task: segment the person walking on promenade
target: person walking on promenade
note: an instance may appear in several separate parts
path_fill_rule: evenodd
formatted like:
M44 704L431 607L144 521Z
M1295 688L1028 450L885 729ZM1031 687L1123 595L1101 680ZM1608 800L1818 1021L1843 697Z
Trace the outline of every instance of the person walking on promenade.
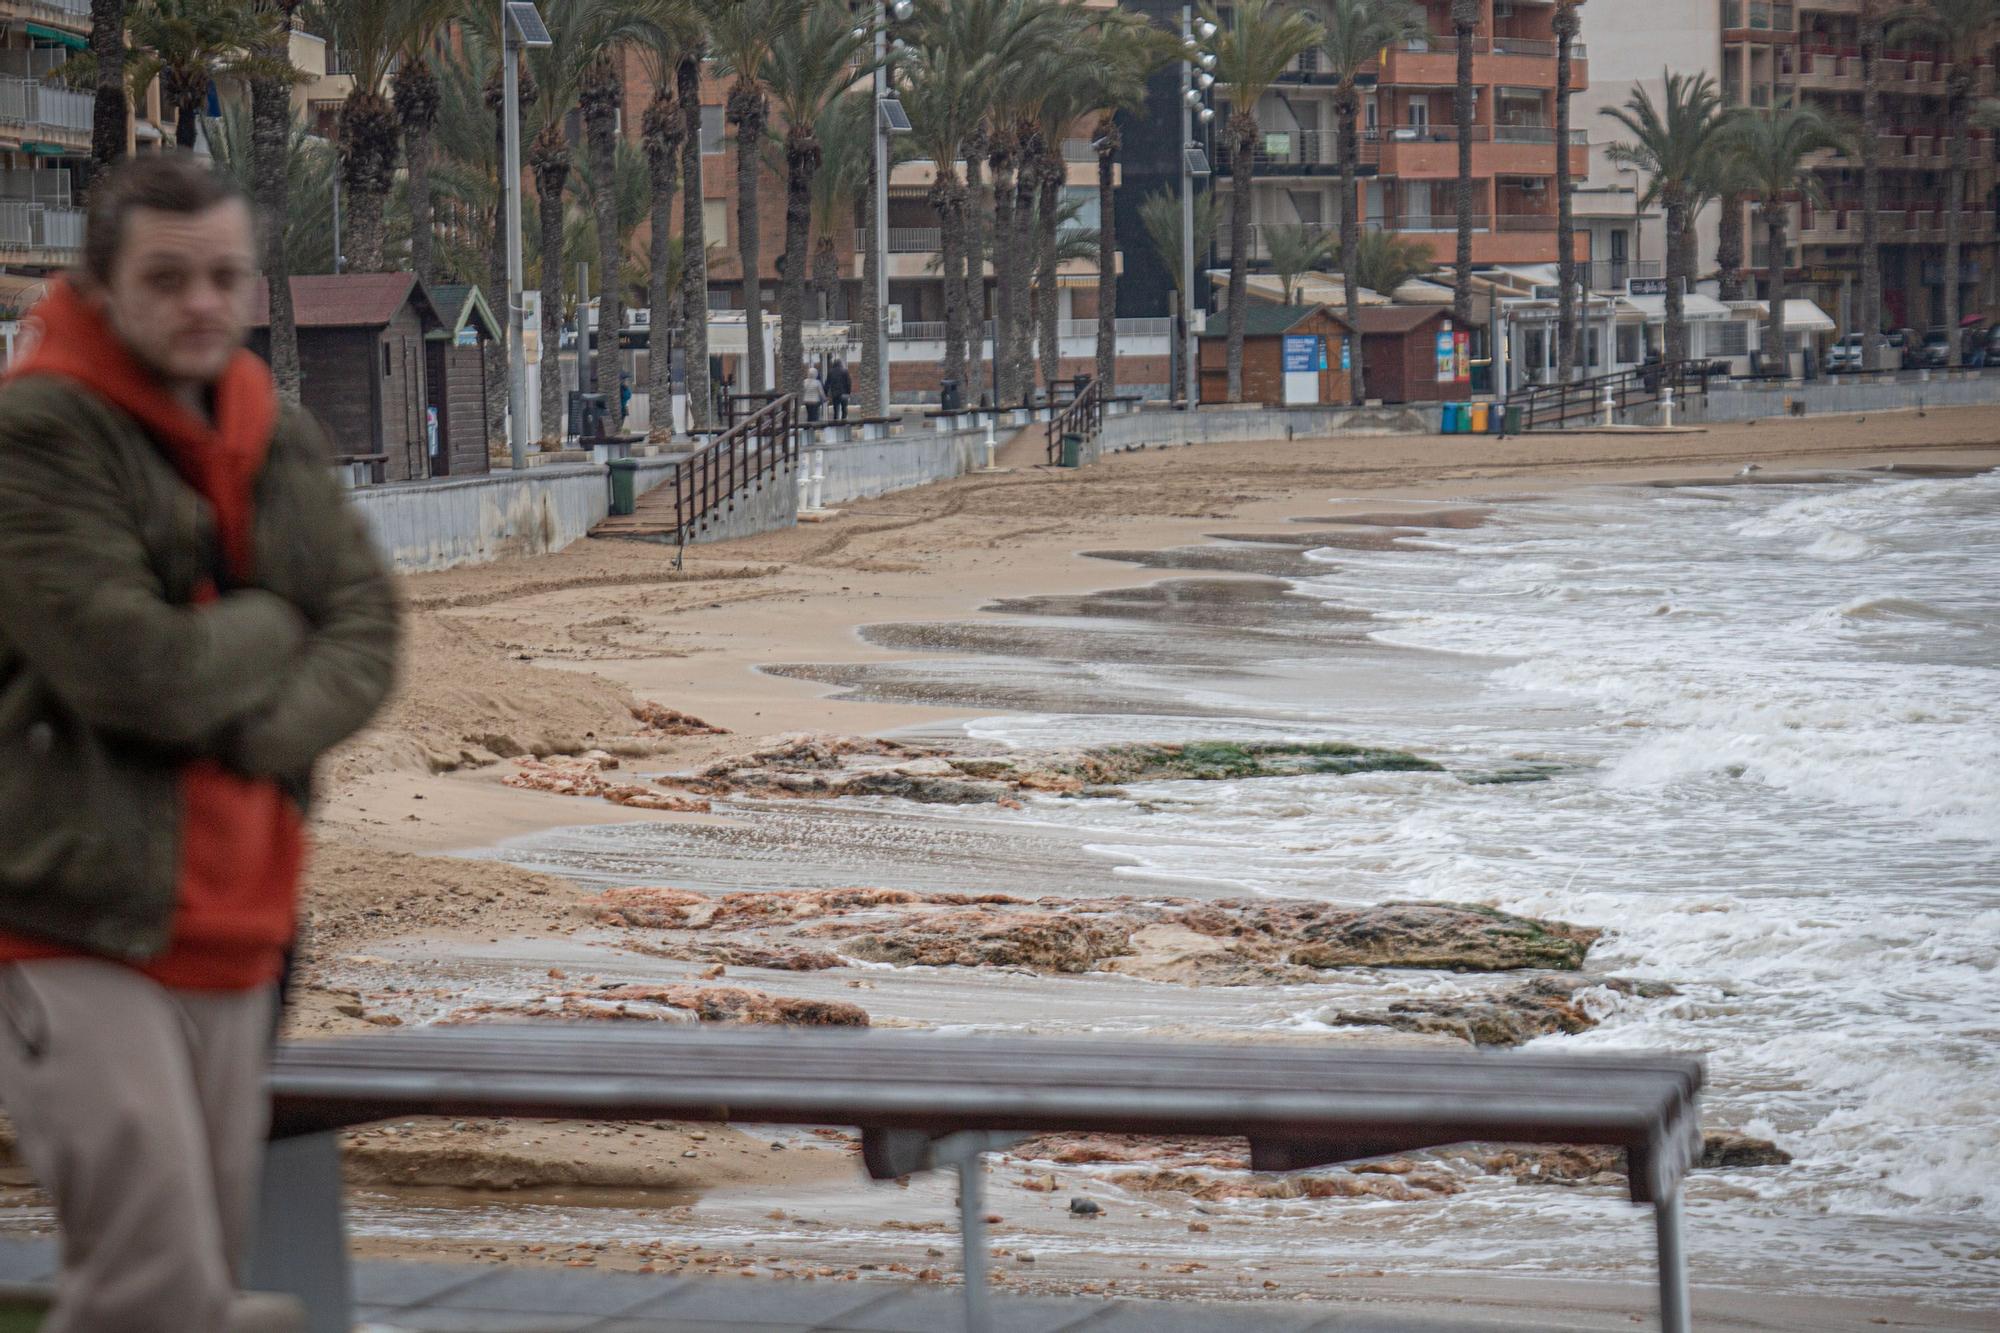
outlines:
M837 358L832 361L825 383L825 389L831 406L830 420L840 422L847 421L847 402L853 391L852 379L842 360Z
M391 688L400 633L392 581L332 474L326 440L300 409L281 404L267 366L243 346L256 298L257 243L244 194L189 153L132 158L92 189L79 273L56 281L29 318L31 343L0 386L0 753L0 1053L0 1095L28 1169L52 1196L64 1252L48 1333L257 1333L300 1327L296 1302L238 1295L269 1112L264 1080L287 956L293 944L314 760L366 723Z
M800 392L800 399L805 408L807 421L816 424L821 418L822 406L826 397L826 390L819 376L817 368L809 365L806 369Z

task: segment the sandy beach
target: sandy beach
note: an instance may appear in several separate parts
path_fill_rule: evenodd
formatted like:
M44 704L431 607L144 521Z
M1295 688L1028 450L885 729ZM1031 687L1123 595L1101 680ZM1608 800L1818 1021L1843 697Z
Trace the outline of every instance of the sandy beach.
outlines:
M1121 701L1063 663L1075 646L1044 618L1101 615L1108 599L1143 608L1189 671L1229 670L1261 633L1315 646L1353 643L1351 626L1287 622L1281 583L1306 548L1369 551L1480 523L1492 507L1587 485L1698 482L1719 486L1880 467L1909 473L2000 466L2000 421L1986 409L1727 424L1696 433L1344 439L1147 448L1072 473L1040 467L1040 439L1021 438L1000 459L1008 469L855 504L830 521L690 550L681 570L667 546L585 540L559 554L405 578L411 649L398 697L376 725L327 764L308 894L309 934L289 1032L306 1037L551 1009L571 1018L686 1018L694 989L750 991L726 1002L752 1021L825 1021L844 1004L878 1026L948 1024L997 1002L1042 1015L1050 1031L1087 1027L1245 1037L1242 1015L1301 982L1276 923L1277 953L1222 950L1186 921L1207 890L1138 920L1114 875L1068 853L1060 827L1006 835L960 818L949 792L892 830L876 804L786 798L811 781L989 783L1001 804L1060 782L1114 789L1078 767L994 769L962 723L1016 710L1117 711ZM380 1126L353 1135L349 1160L366 1254L839 1279L956 1280L948 1181L863 1190L846 1135L670 1126L454 1124ZM1221 1218L1168 1172L1230 1160L1228 1144L1131 1147L1129 1179L1109 1181L1117 1145L1042 1145L993 1163L998 1269L1010 1289L1355 1301L1386 1309L1547 1320L1549 1328L1632 1328L1653 1297L1624 1273L1425 1279L1423 1265L1343 1260L1343 1231L1277 1188ZM1716 1287L1697 1294L1704 1329L1994 1328L1989 1314L1915 1297L1786 1296ZM934 898L950 887L1077 900L1055 920L1093 912L1121 931L1115 951L1071 932L1025 959L988 947L1017 926L939 922L975 910ZM1529 1169L1475 1154L1338 1176L1362 1206L1442 1209L1459 1193L1495 1208L1486 1181ZM1563 1025L1581 1010L1570 990L1527 994L1504 969L1475 998L1481 1015L1342 1039L1452 1042L1463 1021ZM728 889L794 894L798 931L731 926ZM1080 1242L1063 1204L1108 1183L1131 1200ZM630 870L644 854L664 828L686 873L666 882ZM857 739L852 753L807 761L784 747L796 736ZM1157 660L1163 639L1098 636L1087 650ZM867 886L907 896L859 905L797 896ZM936 942L983 953L953 965L902 966ZM821 967L797 961L820 946L886 961ZM1361 1004L1372 983L1327 976L1328 995ZM1231 1259L1203 1266L1210 1228L1232 1236ZM565 830L622 829L618 842L564 843ZM857 1251L843 1226L865 1214L878 1243ZM997 642L1032 667L991 671ZM1645 1219L1633 1214L1632 1255L1645 1259ZM16 1175L3 1203L33 1212ZM688 899L640 899L643 886L676 890Z

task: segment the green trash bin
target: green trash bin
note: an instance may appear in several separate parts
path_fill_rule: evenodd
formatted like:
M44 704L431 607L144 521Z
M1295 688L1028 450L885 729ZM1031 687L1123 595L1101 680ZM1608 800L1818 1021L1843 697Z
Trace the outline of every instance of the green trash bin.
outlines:
M629 515L634 512L636 499L636 473L639 465L635 459L612 459L608 464L610 472L611 491L610 514L615 515Z
M1505 434L1510 435L1517 435L1523 432L1523 406L1518 404L1508 404L1505 409Z
M1067 468L1078 468L1081 464L1081 453L1084 439L1080 434L1066 433L1060 439L1060 466Z

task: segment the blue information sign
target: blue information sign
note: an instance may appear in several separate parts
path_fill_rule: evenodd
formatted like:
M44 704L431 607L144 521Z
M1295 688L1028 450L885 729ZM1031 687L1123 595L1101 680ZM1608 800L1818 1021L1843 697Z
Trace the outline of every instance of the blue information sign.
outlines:
M1287 334L1284 339L1283 355L1284 359L1284 369L1286 373L1314 372L1320 368L1318 336Z

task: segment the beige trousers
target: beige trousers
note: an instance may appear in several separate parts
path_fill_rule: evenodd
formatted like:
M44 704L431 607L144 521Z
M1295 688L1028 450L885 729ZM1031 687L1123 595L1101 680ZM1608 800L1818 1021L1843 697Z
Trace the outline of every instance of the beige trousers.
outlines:
M263 1088L276 1001L272 989L218 992L171 990L118 963L91 959L61 959L0 966L0 1103L13 1120L27 1167L53 1197L64 1248L56 1305L43 1333L190 1333L231 1328L241 1318L232 1308L258 1184L269 1105Z

